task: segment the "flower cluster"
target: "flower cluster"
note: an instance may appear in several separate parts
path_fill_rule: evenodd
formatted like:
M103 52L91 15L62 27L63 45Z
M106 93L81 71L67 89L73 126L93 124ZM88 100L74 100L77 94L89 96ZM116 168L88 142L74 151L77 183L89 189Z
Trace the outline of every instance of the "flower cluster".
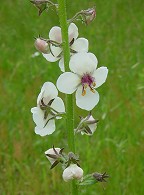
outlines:
M73 179L76 179L82 181L83 175L83 171L80 167L79 163L78 162L79 160L77 156L71 152L67 155L64 152L63 154L63 149L65 148L59 149L61 148L55 148L53 145L53 148L51 148L46 151L45 152L46 157L47 157L51 164L51 169L55 167L58 163L61 163L64 171L63 172L62 176L64 180L65 181L67 182Z
M108 71L107 67L104 66L97 68L98 62L97 57L93 53L89 52L89 43L87 39L82 37L80 39L79 36L78 28L73 22L80 17L83 22L87 25L91 23L96 16L96 12L95 8L90 8L86 10L82 10L76 14L73 18L67 21L68 25L68 43L70 51L70 58L68 66L70 71L65 72L64 57L65 51L63 46L64 44L62 34L62 29L58 26L52 27L49 33L48 39L42 38L40 35L35 41L35 46L38 51L42 53L43 57L49 62L54 62L59 61L59 67L62 72L58 78L56 82L56 86L51 82L48 81L44 83L39 94L37 98L37 103L36 107L31 108L34 124L35 122L35 133L41 136L51 135L56 129L55 120L60 119L65 115L67 116L67 113L65 111L65 106L63 101L58 95L58 90L65 94L71 94L75 93L76 105L80 108L90 112L86 117L81 116L79 123L75 129L72 127L73 132L73 136L79 133L84 134L89 136L93 135L96 130L97 126L98 120L94 119L91 113L92 109L98 104L100 98L99 94L97 90L107 79ZM79 185L88 185L94 183L98 181L103 183L108 176L106 173L102 174L97 173L86 175L88 176L83 177L83 171L79 164L79 157L72 152L66 154L63 152L64 148L57 148L53 147L44 152L51 165L51 169L61 163L63 170L63 175L62 173L63 180L67 182L71 180L76 179ZM32 0L31 2L37 7L39 11L39 15L50 7L54 7L57 11L58 5L48 0Z

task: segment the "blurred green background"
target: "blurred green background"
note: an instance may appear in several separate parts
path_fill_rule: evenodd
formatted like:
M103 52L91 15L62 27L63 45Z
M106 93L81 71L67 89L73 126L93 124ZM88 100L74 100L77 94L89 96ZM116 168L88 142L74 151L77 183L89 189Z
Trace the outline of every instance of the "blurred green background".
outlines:
M108 67L109 71L107 82L97 90L100 94L100 101L93 111L93 115L100 120L97 130L92 137L76 135L76 148L81 160L81 165L84 170L85 174L95 172L102 172L106 171L110 175L110 179L106 185L104 190L101 184L80 188L80 194L85 195L94 195L98 194L103 195L144 195L144 189L144 121L144 92L144 43L143 39L144 27L144 0L98 0L94 1L90 0L86 0L72 1L68 0L67 4L68 18L70 18L77 12L82 9L86 9L96 4L97 17L91 25L86 26L78 22L76 23L79 28L79 37L86 37L89 41L89 51L93 52L97 57L99 61L99 66L103 65ZM68 152L67 145L65 123L63 120L57 122L57 129L51 136L41 137L34 133L34 126L30 109L36 105L36 99L41 87L45 81L51 81L55 84L58 77L61 73L56 63L49 63L40 55L34 58L32 56L36 51L33 45L34 41L33 37L40 35L46 38L51 27L59 24L58 18L54 11L45 12L39 18L37 10L28 0L5 0L0 3L0 87L1 94L0 100L0 194L5 195L34 195L32 194L64 195L68 195L69 184L65 183L61 177L62 171L59 165L53 171L49 170L50 165L43 152L54 144L57 147L65 147L65 151ZM87 112L86 113L76 107L76 120L78 120L78 115L86 116Z

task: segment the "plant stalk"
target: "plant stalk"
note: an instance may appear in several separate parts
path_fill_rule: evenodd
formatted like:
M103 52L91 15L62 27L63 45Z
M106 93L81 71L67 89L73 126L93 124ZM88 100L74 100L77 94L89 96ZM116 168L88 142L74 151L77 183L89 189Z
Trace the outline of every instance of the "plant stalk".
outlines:
M63 44L63 52L64 58L65 72L70 71L69 69L70 53L70 49L68 35L68 26L67 22L66 5L66 0L58 0L58 7L59 19L61 28ZM75 148L74 131L74 117L73 100L73 95L66 95L66 114L67 118L66 121L66 126L68 138L68 143L69 149L70 151L75 153ZM74 195L78 195L78 189L76 183L75 185L75 181L72 181L72 189L70 193L70 194Z

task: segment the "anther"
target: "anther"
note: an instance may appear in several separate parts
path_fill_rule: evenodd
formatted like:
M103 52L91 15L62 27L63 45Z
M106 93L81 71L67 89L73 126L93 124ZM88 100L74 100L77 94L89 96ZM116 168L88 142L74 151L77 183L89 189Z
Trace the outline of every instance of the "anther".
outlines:
M85 86L83 86L82 92L82 96L84 96L86 93Z
M96 85L96 83L94 82L92 84L94 88Z

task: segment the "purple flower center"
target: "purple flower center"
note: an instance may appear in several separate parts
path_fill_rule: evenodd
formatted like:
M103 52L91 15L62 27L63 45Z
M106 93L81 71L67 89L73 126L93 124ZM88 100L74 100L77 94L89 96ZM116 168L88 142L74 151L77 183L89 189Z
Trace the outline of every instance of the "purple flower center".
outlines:
M88 74L84 74L82 78L81 79L81 83L83 87L82 92L83 97L86 93L86 89L88 86L93 93L95 92L93 88L96 86L95 79L95 78Z

